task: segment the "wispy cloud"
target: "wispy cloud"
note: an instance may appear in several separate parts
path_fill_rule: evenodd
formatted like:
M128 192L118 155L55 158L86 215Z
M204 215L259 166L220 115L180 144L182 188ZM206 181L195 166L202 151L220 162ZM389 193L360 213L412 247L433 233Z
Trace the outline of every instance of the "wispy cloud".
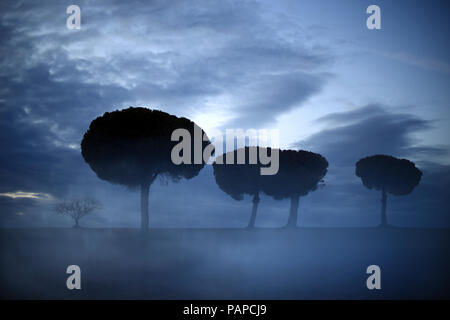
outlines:
M14 199L22 198L29 199L49 200L52 200L53 198L50 194L44 193L28 192L18 191L14 191L16 192L12 192L0 193L1 198L2 197L6 197Z
M435 71L445 73L450 73L450 65L448 62L435 59L426 58L404 52L377 52L375 53L384 57L391 59L420 68L426 70L431 71Z
M362 157L374 154L388 154L401 157L411 157L416 160L438 156L445 154L447 149L445 146L425 145L413 137L413 134L433 128L433 121L426 120L412 114L404 113L393 113L388 106L377 104L372 104L346 112L332 113L318 119L318 123L324 123L328 125L326 129L315 134L303 141L298 142L292 145L297 148L311 149L324 154L334 165L351 166Z

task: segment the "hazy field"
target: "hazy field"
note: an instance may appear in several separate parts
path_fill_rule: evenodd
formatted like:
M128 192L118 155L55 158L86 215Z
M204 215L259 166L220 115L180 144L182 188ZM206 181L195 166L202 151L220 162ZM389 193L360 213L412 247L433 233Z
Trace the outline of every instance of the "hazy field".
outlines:
M274 229L151 229L147 235L142 235L138 229L1 229L0 234L0 267L1 298L51 298L74 299L84 298L167 299L260 299L349 298L450 298L450 231L445 229L404 229L392 228L384 230L371 228L361 229L318 229L306 228L296 230ZM382 273L382 290L369 291L366 287L366 267L372 264L380 265ZM81 267L82 289L69 291L66 287L66 267L72 263Z

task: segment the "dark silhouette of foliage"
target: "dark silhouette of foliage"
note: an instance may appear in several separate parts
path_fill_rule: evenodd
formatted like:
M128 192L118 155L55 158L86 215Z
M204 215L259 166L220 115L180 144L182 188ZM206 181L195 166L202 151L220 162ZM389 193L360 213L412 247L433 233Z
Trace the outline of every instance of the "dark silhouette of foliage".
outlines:
M260 199L259 194L262 190L262 182L265 176L261 176L260 171L261 165L259 159L259 147L245 147L227 153L217 157L213 165L215 180L221 190L222 190L236 200L243 200L244 193L253 197L252 213L248 224L248 228L253 228L255 224L257 209ZM245 164L238 164L236 160L239 152L245 152ZM233 154L234 160L234 164L226 164L226 157L229 153ZM250 164L249 161L251 153L256 154L257 164Z
M70 217L74 219L75 223L74 228L79 228L79 220L85 216L93 213L93 212L102 208L101 203L97 200L93 198L85 198L83 199L77 199L65 200L57 204L54 209L56 213L62 215Z
M193 154L191 158L191 164L185 164L175 165L171 160L171 150L179 141L171 141L172 132L177 129L183 128L189 131L194 138L194 123L187 118L180 118L161 111L144 108L135 108L131 107L127 109L108 112L92 121L88 130L85 134L81 144L82 154L85 160L100 179L116 184L126 185L131 189L141 187L141 229L148 229L149 218L148 213L148 202L150 186L157 176L164 179L169 179L176 182L182 178L190 179L196 176L205 164L193 164ZM210 142L205 140L202 144L202 150ZM194 142L192 137L191 142L192 151Z
M292 150L280 150L279 157L279 170L277 174L272 176L267 176L264 182L264 186L263 190L267 195L271 196L275 199L280 200L287 198L291 200L290 213L286 227L296 227L298 218L298 212L299 198L306 195L311 191L316 190L323 179L327 172L328 164L327 160L319 154L302 150L298 151Z
M416 167L414 163L406 159L400 159L386 155L374 155L359 160L356 164L355 175L361 178L363 185L369 189L374 189L382 192L382 199L381 222L380 226L387 226L386 207L387 193L394 195L406 195L412 192L415 187L419 184L422 174L422 172Z

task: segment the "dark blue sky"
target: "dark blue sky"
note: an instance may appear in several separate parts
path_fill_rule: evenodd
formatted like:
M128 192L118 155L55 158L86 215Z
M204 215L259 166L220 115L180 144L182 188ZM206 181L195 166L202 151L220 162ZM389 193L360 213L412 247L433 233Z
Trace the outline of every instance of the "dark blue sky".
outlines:
M449 155L450 48L448 39L450 7L447 1L147 1L2 1L0 5L0 226L68 226L71 222L54 214L50 209L56 200L93 194L104 203L104 211L86 219L85 225L100 227L139 226L139 193L99 180L82 159L79 145L90 121L107 111L133 106L144 106L191 118L208 132L216 128L257 128L280 129L280 147L303 149L321 153L330 163L325 186L300 200L301 224L308 226L377 225L379 218L379 193L364 188L354 173L354 163L363 156L380 153L411 159L425 173L420 184L409 196L388 198L388 218L392 224L407 226L450 226L449 205L450 160ZM150 197L150 225L155 226L245 226L250 213L251 199L236 202L216 187L211 167L207 166L195 179L174 184L153 184ZM280 226L287 218L289 203L262 197L257 226ZM381 30L367 30L365 9L372 3L381 7ZM77 3L81 8L81 30L66 29L66 7Z

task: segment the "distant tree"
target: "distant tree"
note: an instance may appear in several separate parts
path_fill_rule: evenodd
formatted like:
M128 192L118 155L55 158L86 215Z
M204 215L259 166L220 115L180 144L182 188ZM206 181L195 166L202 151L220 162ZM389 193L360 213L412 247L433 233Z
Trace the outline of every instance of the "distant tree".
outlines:
M79 220L85 216L93 213L93 212L102 208L101 203L97 200L93 198L85 198L83 199L75 199L65 200L57 204L54 209L57 214L70 217L70 218L74 219L75 223L74 228L79 228Z
M356 164L355 175L361 178L363 185L369 189L380 190L382 195L381 200L382 205L381 214L381 222L380 226L384 227L388 225L387 222L386 209L387 193L395 195L406 195L412 192L421 180L422 173L415 165L414 163L406 159L400 159L386 155L374 155L359 160Z
M228 152L228 153L217 157L213 165L215 179L220 189L229 195L234 199L239 201L242 200L245 194L252 196L252 211L247 228L253 228L255 225L257 210L260 199L259 195L262 190L262 182L265 176L262 176L260 172L261 165L259 159L259 147L247 147ZM243 152L246 160L244 164L237 164L238 152ZM227 154L233 154L234 164L227 164L226 161ZM250 155L251 153L255 154L257 164L249 164Z
M279 156L279 170L277 174L272 176L268 176L264 183L263 192L277 200L281 200L286 198L290 198L290 214L286 226L292 228L297 227L298 214L299 198L308 194L309 192L317 189L327 172L328 163L326 159L319 154L302 150L298 151L292 150L281 150Z
M177 183L181 178L190 179L195 177L204 166L203 160L200 164L174 164L171 159L171 151L178 141L171 141L171 135L175 129L186 129L194 137L194 123L187 118L180 118L161 111L144 108L131 108L106 113L92 121L81 143L82 154L85 160L100 179L116 184L124 185L132 189L141 188L141 228L146 231L149 225L148 204L150 186L158 176L164 179L169 179ZM202 147L209 143L208 139L202 142ZM191 139L190 144L194 149L194 139ZM202 136L204 132L200 129Z

